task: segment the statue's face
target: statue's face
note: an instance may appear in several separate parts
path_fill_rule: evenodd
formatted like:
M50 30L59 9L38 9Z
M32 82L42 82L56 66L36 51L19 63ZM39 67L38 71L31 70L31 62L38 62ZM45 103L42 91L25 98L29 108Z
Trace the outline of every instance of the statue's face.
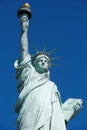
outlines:
M42 56L42 57L36 59L34 66L37 72L42 73L47 72L49 68L49 61L46 57Z
M28 18L26 14L22 15L20 17L21 26L23 31L24 30L25 31L28 27L29 26L29 22Z

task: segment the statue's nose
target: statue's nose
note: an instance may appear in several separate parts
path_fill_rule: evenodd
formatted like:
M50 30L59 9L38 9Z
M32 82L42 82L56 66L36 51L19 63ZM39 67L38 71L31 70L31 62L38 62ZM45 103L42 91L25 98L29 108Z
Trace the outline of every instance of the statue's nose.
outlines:
M42 64L45 64L45 61L42 61Z

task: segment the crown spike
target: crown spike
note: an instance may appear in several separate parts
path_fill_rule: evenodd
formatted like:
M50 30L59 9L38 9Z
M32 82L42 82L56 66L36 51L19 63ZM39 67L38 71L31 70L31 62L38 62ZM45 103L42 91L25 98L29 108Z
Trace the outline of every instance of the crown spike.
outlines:
M51 64L51 66L57 66L57 64Z
M45 53L46 49L46 44L44 42L44 46L43 50Z
M36 46L34 44L34 48L37 54L39 52Z
M55 48L52 50L48 53L50 55L57 49Z
M51 66L61 67L58 65L58 64L51 64Z
M51 60L60 59L62 57L53 57L51 58L49 59Z

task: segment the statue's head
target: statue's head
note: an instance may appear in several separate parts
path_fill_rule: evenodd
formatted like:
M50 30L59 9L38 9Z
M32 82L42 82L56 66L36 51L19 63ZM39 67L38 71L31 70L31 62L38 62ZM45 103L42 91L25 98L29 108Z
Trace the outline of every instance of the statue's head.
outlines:
M54 51L56 49L54 49L51 51L47 53L45 50L46 50L45 45L43 51L38 51L36 47L35 46L36 53L33 57L32 55L32 64L35 68L37 72L42 73L48 72L50 67L56 65L56 64L51 63L52 61L53 60L57 58L60 58L58 57L51 57L51 55Z
M50 65L50 58L49 54L44 51L40 52L36 53L36 54L33 58L32 63L35 68L37 72L42 73L48 72Z

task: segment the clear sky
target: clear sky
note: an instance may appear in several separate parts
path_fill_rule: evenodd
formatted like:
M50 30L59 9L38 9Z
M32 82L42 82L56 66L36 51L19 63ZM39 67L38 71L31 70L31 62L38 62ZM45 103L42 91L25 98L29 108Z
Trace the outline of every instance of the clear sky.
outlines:
M51 51L52 49L56 48L55 52L51 55L54 57L60 56L60 59L55 60L54 63L58 64L59 67L52 67L50 71L51 71L51 80L52 80L56 83L61 94L62 99L63 103L67 98L82 98L83 100L83 107L82 109L75 119L71 120L68 125L68 130L87 130L87 1L85 0L53 0L55 1L49 0L43 0L45 1L37 0L28 0L26 1L30 3L32 11L32 17L30 21L29 32L28 34L29 38L30 52L31 54L35 52L34 49L34 45L36 45L39 50L43 49L44 44L46 44L47 52ZM26 2L25 0L0 0L0 76L0 113L0 130L16 130L16 121L17 115L14 111L14 108L16 100L18 96L18 93L16 89L17 82L15 78L15 76L14 61L19 57L20 53L20 25L19 20L17 16L17 10L20 6Z

